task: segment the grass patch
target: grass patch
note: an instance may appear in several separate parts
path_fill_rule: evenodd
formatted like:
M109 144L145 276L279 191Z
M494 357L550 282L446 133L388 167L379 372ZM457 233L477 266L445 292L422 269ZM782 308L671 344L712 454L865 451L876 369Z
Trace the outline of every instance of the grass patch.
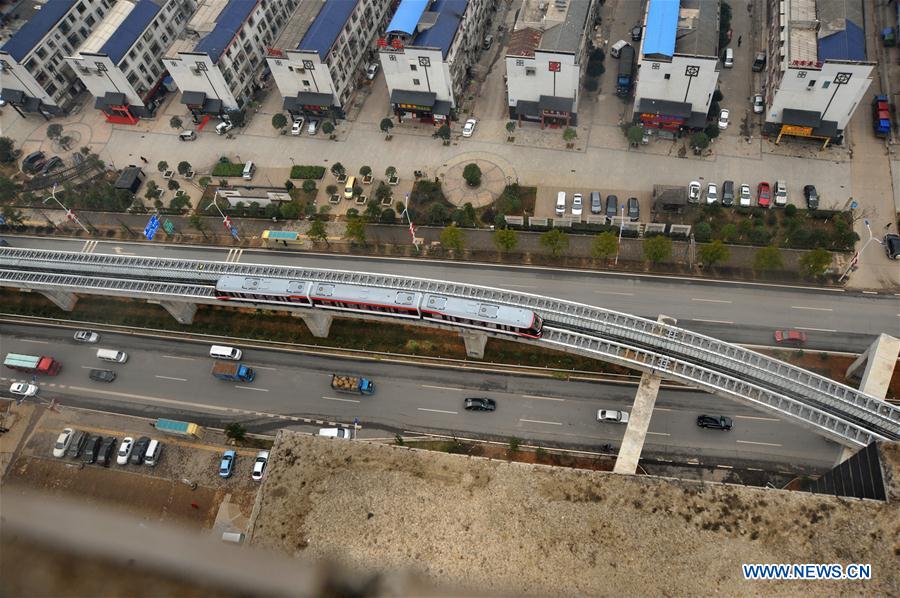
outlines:
M322 179L325 173L325 168L322 166L300 165L294 165L291 170L290 175L290 179L316 179L314 180Z
M245 163L218 162L214 167L212 171L212 177L242 177Z

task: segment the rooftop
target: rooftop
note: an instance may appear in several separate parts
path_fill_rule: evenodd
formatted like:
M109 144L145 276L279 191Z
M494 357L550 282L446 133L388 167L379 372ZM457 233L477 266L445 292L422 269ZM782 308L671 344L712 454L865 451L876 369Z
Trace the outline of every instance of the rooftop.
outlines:
M214 28L193 48L197 52L206 53L215 64L240 29L245 21L258 4L258 0L228 0L227 4L221 10L216 18Z
M440 48L443 58L446 58L468 4L468 0L435 0L428 11L422 14L423 20L427 18L430 26L421 31L406 45L411 46ZM404 3L417 0L403 0Z
M817 31L818 23L816 19L816 0L789 0L787 13L782 18L786 18L788 22L785 28L788 32L787 51L787 59L789 63L795 62L808 62L814 64L818 61L817 44Z
M676 47L676 35L678 27L680 11L679 0L649 0L645 27L643 37L642 53L646 56L657 55L669 57L674 55Z
M823 61L829 59L855 61L866 61L866 51L863 9L861 0L818 0L817 5L817 14L819 22L818 41L818 52L819 60Z
M402 0L395 12L386 30L388 33L395 32L401 32L409 35L413 35L419 22L431 1L432 0Z
M301 1L298 6L290 16L281 33L273 44L273 48L280 50L292 50L297 48L303 38L319 14L324 5L324 2Z
M539 46L542 34L539 30L529 27L514 31L510 36L507 51L507 56L520 56L533 57L535 49Z
M699 56L718 56L719 0L682 0L678 19L675 46L675 53Z
M22 19L27 19L21 27L0 49L6 52L17 61L22 61L58 23L69 11L78 0L50 0L44 3L27 0L25 4L34 4L33 9L26 9L17 12Z
M162 8L167 0L119 0L101 22L96 26L91 34L78 50L79 53L97 53L106 54L116 64L122 60L128 51L140 37Z
M326 58L348 19L360 0L325 0L324 4L311 24L297 47L298 50L311 51L316 52L322 60Z
M523 0L515 26L513 35L522 30L529 29L537 31L540 36L538 48L548 51L576 52L580 46L586 30L590 2L585 0ZM509 51L509 56L514 53Z

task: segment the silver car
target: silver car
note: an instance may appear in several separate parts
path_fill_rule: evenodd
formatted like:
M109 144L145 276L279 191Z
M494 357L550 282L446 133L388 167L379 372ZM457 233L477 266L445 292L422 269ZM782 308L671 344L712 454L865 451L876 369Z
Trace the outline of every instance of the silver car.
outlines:
M629 413L625 411L613 410L604 410L598 410L597 418L600 423L621 423L626 424L629 420Z
M91 331L84 330L80 330L75 333L73 337L76 342L87 343L93 344L98 342L100 338L99 334Z

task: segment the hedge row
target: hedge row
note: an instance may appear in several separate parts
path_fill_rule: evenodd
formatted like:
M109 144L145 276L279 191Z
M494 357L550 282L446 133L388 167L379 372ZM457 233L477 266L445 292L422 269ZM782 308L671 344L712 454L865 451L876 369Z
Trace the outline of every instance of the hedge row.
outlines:
M317 180L323 178L325 171L325 167L321 166L299 165L294 165L291 170L290 175L290 179L315 179Z
M241 177L243 173L244 167L243 163L229 163L218 162L212 170L212 176L217 177Z

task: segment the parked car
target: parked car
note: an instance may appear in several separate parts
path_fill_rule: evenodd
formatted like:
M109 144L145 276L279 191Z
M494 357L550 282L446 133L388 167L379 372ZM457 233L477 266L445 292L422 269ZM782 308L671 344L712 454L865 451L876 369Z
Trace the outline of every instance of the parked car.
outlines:
M71 459L77 459L81 454L90 437L90 434L84 431L76 430L73 435L66 452L66 456Z
M707 205L716 203L718 200L718 191L716 183L708 183L706 193L706 201Z
M806 185L803 190L806 203L807 209L812 210L817 210L819 207L819 197L815 185Z
M46 174L61 167L65 165L63 161L59 156L53 156L45 163L41 169L41 174Z
M462 133L462 137L468 138L473 136L475 128L477 124L477 119L471 118L465 122Z
M258 451L251 476L252 480L259 481L262 479L267 463L269 456L269 451L266 450Z
M234 465L236 457L236 452L233 450L226 450L220 462L219 473L220 477L225 478L229 478L233 473Z
M23 159L22 166L22 171L27 173L35 170L37 165L45 160L45 153L42 151L36 151L29 154Z
M753 112L757 114L763 113L765 108L763 95L759 94L753 95L752 102Z
M688 188L688 203L699 203L700 199L701 191L701 184L697 181L690 181Z
M581 193L576 193L573 195L572 214L573 216L580 217L583 211L583 197Z
M764 52L760 52L755 55L755 57L751 67L753 72L760 72L764 69L766 62L766 55Z
M884 236L883 242L886 254L889 259L896 260L900 259L900 235L894 234L888 234Z
M786 184L784 180L779 180L775 182L774 203L775 207L782 207L786 206L788 201Z
M96 458L96 463L101 466L108 467L112 459L113 454L115 451L117 437L107 437L102 442L98 450Z
M471 411L494 411L496 408L496 404L495 400L487 398L466 398L464 401L464 409Z
M352 440L352 433L350 429L344 428L324 428L319 430L318 436L343 439Z
M720 112L718 122L718 127L721 131L727 129L729 122L730 113L728 109L720 109Z
M632 28L630 33L632 41L640 41L642 36L642 27L639 23Z
M627 201L627 207L626 209L629 220L633 222L640 220L640 208L638 199L635 197L630 197Z
M97 369L91 369L89 373L89 378L94 381L109 383L113 382L117 376L116 372L111 370Z
M134 445L134 439L131 437L126 437L121 441L117 455L116 461L118 465L127 465Z
M739 205L742 207L750 207L752 200L750 186L746 184L741 184L739 191Z
M58 436L53 448L52 453L53 457L60 458L64 457L72 439L74 432L72 428L65 428Z
M792 329L783 329L774 331L774 338L776 343L784 345L802 346L806 344L807 340L807 334L803 331Z
M145 436L142 436L136 440L133 446L129 460L132 465L141 465L147 452L151 439Z
M30 397L36 395L38 391L38 386L30 383L13 383L10 387L9 392L15 395L26 397Z
M85 343L89 343L93 344L98 342L100 338L99 334L91 331L84 330L80 330L75 333L73 337L75 341Z
M297 136L301 135L303 127L305 121L304 117L300 116L301 117L295 117L292 123L292 127L291 132L292 135Z
M602 197L599 191L591 192L590 199L591 197L591 214L600 214L602 211Z
M722 191L722 205L726 207L732 207L734 204L734 182L730 180L726 180L723 184Z
M216 125L215 130L218 135L224 135L230 131L234 128L234 124L229 121L222 121Z
M366 78L369 80L373 80L377 75L379 68L379 63L371 63L367 66L366 73Z
M725 416L719 416L701 415L697 417L697 425L702 428L715 429L726 431L730 431L733 426L732 419Z
M86 464L91 464L96 463L100 448L103 441L103 437L99 435L90 436L85 445L83 455L83 462Z
M309 135L313 135L317 134L319 126L319 121L315 119L311 119L308 121L307 132Z
M618 201L616 195L608 195L606 201L606 215L607 219L611 222L618 214Z
M769 183L765 182L758 183L757 196L758 206L760 207L771 208L771 191Z
M598 410L597 418L600 423L627 423L629 420L629 413L625 411L613 410L604 410Z

